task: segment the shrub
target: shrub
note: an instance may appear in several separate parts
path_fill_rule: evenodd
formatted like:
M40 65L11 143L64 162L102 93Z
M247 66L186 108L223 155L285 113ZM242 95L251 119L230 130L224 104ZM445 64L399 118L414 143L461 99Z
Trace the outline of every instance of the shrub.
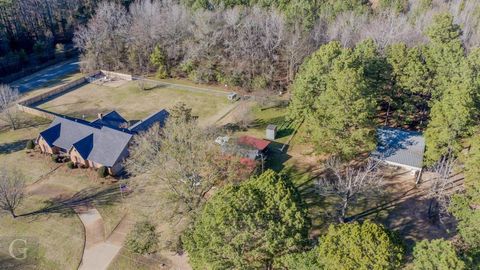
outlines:
M148 221L142 221L136 223L132 231L128 235L125 243L128 248L134 252L140 254L147 254L152 253L157 250L158 244L158 237L155 226Z
M24 49L21 49L18 53L19 60L21 63L25 63L28 62L28 56Z
M187 74L190 74L196 67L193 61L189 60L180 64L179 69L183 72Z
M161 46L155 46L154 50L150 56L150 63L156 67L157 68L156 77L160 79L164 79L168 77L167 62L167 58L165 53Z
M107 168L104 166L103 166L99 168L97 172L99 177L101 178L105 178L107 175Z
M243 77L241 73L235 73L237 72L231 73L224 73L220 71L217 71L215 75L215 79L220 83L226 85L230 87L235 86L241 86L242 84Z
M58 53L64 52L65 48L65 45L60 43L57 43L55 46L55 51Z
M51 160L56 163L58 163L58 159L59 159L58 155L54 154L52 155L51 156Z
M68 161L70 162L67 162L67 167L70 169L74 169L75 167L75 165L72 161Z
M252 89L255 90L263 90L267 87L268 83L267 77L266 79L265 76L257 76L252 80L251 85Z
M35 145L34 141L33 140L29 140L26 145L26 149L29 150L30 150L34 149Z

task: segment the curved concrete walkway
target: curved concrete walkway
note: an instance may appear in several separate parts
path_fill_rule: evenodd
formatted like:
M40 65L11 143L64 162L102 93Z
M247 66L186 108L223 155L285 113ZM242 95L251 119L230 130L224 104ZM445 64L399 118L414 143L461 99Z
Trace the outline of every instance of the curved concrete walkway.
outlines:
M84 225L86 238L84 251L81 264L78 270L106 270L110 264L119 252L123 245L124 240L133 223L124 218L110 236L105 241L104 228L104 223L100 214L94 207L88 206L79 206L74 209Z

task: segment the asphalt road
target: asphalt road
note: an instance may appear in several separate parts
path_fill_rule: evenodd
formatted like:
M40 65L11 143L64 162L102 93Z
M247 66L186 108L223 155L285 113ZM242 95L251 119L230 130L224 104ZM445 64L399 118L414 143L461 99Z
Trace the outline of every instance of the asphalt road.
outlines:
M78 59L74 59L69 61L60 63L39 71L16 81L11 84L12 86L17 87L20 93L24 93L41 87L46 83L50 81L54 80L58 78L78 71L79 69L79 63Z

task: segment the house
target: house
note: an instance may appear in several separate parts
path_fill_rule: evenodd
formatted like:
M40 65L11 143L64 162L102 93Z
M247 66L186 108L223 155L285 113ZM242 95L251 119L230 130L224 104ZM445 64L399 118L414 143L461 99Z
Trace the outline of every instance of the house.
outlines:
M91 122L65 116L57 116L46 130L42 131L39 135L36 142L42 153L54 154L68 156L73 163L79 166L94 168L106 167L111 175L116 175L123 170L123 161L128 155L128 148L131 141L135 135L147 130L157 122L163 127L169 114L166 110L162 110L149 116L128 128L128 121L123 118L118 112L114 111L104 115L100 114L97 119Z
M376 150L371 154L375 158L381 160L388 164L406 169L412 172L412 174L418 174L422 171L425 146L425 140L422 134L423 133L399 129L384 127L377 129L378 144Z

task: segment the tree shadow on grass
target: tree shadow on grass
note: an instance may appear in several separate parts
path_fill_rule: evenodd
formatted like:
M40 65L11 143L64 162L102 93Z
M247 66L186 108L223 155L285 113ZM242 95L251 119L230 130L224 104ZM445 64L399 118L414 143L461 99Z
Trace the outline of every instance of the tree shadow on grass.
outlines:
M285 168L285 164L291 157L291 156L287 154L288 150L288 144L283 151L279 151L283 145L283 144L275 142L271 142L268 148L267 158L265 166L270 169L275 170L273 171L279 172Z
M308 214L312 221L312 234L315 238L318 232L323 230L327 220L331 218L328 216L326 207L328 204L325 197L320 195L317 190L317 179L322 176L323 172L312 174L310 170L306 172L300 172L294 167L288 167L281 171L290 178L297 189L301 198L304 203L304 207L308 210Z
M7 143L0 144L0 154L8 154L19 151L25 149L26 145L29 140L18 140L18 141Z
M116 203L120 201L121 197L120 191L117 185L112 185L105 188L92 187L84 189L67 198L56 198L45 201L46 205L42 208L38 210L31 212L19 215L19 217L29 217L43 214L56 213L60 214L63 216L69 216L73 214L72 208L80 206L85 206L94 204L98 206L105 205L111 205Z

